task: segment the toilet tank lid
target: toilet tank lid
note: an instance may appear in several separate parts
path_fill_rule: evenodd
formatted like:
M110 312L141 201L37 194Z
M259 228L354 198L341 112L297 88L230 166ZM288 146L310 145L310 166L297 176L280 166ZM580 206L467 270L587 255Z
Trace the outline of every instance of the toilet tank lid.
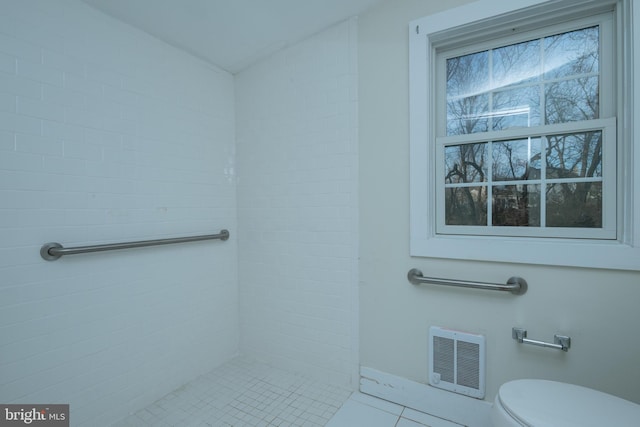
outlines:
M575 385L551 381L526 379L507 382L500 387L498 397L506 410L515 418L527 426L597 427L608 426L638 426L640 418L640 405L599 391Z

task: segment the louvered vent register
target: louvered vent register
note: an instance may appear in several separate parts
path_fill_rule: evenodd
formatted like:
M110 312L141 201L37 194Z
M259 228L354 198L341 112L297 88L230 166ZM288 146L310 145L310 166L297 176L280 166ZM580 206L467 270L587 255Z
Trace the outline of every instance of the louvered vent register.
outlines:
M484 336L434 326L429 329L430 356L429 365L429 384L435 387L476 398L482 399L485 394L485 340Z

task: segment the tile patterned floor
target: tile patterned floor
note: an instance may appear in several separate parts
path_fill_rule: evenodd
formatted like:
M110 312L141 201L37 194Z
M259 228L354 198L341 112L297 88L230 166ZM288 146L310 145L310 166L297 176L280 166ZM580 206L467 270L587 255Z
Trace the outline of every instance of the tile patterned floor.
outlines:
M376 398L359 392L354 392L350 397L326 425L326 427L447 427L461 427L460 425L449 421L407 408L400 405Z
M342 387L321 383L299 375L293 374L247 358L238 357L172 392L145 408L114 424L113 427L194 427L198 426L231 427L265 427L269 426L292 427L460 427L460 425L383 400Z
M116 423L113 427L147 427L191 426L248 427L277 426L316 427L326 425L351 394L351 390L342 387L321 383L245 358L236 358L165 396L151 405Z

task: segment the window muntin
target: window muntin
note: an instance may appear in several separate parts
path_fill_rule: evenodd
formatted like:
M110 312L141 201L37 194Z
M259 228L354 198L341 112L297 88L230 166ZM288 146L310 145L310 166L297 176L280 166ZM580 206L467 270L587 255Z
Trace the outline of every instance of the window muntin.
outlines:
M437 52L437 103L447 113L438 115L436 143L436 233L443 234L616 239L616 140L615 119L600 120L603 115L613 116L613 93L603 93L601 82L613 79L613 66L602 66L602 51L613 47L610 13L575 24L570 31L546 29L530 37L479 49L460 48ZM612 87L612 83L605 83L604 88Z

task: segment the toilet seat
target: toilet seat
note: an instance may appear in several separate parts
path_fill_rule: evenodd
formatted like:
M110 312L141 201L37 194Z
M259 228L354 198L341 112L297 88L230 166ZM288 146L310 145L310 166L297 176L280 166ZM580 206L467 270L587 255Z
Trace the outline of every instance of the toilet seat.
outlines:
M510 416L516 425L531 427L567 427L638 426L640 421L640 405L605 393L579 386L551 381L526 379L508 382L502 385L496 398L496 411L504 410L502 417Z

